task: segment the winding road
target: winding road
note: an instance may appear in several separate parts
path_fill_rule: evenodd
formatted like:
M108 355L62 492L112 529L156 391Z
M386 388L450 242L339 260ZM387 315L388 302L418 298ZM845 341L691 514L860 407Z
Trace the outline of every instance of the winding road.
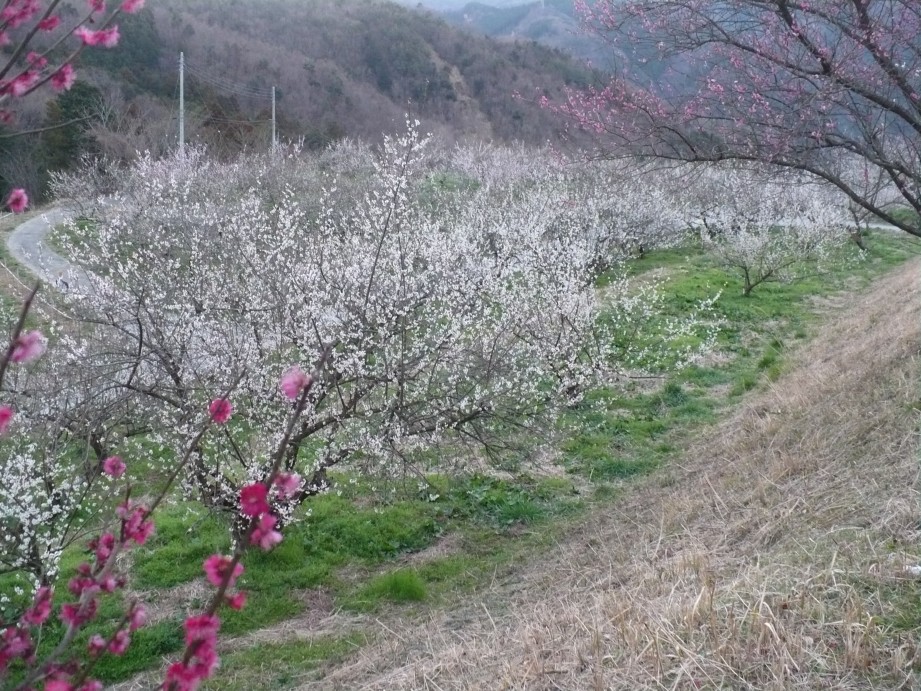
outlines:
M49 246L46 240L53 228L71 219L73 215L62 207L54 207L18 225L7 238L6 244L14 259L41 280L63 292L84 293L90 290L91 284L83 270L75 266Z

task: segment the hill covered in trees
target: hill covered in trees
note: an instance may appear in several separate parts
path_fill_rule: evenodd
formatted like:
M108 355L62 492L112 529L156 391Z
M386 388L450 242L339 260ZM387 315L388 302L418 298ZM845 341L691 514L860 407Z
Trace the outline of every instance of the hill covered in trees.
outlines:
M560 51L533 43L510 43L470 34L429 11L376 0L263 0L257 4L235 0L160 0L121 22L122 42L112 50L86 52L78 73L84 85L49 102L30 102L21 115L20 130L71 123L51 133L5 141L0 176L41 189L48 170L65 168L85 151L129 157L137 150L165 151L176 146L178 103L178 55L183 51L186 61L187 141L204 143L218 152L265 147L270 139L271 87L276 85L279 136L304 140L308 146L320 146L344 136L377 139L381 133L401 129L407 113L421 120L423 128L448 138L540 143L555 139L560 126L553 115L531 103L538 88L559 94L565 86L583 86L596 78L588 68Z

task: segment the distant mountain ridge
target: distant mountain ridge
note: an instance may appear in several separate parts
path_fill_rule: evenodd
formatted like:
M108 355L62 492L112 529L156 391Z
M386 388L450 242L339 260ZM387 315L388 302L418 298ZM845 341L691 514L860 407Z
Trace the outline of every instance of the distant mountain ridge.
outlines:
M663 59L654 46L644 39L644 29L640 23L631 28L638 40L625 40L624 36L616 45L586 31L571 0L422 0L412 5L440 13L448 21L473 33L503 40L524 43L533 42L562 51L602 72L617 73L634 83L646 87L656 83L675 85L687 80L681 74L686 67L681 60Z
M471 4L471 0L397 0L402 4L411 7L421 6L437 12L448 12L462 9L466 5ZM482 4L486 4L492 7L499 8L518 6L525 4L529 4L529 0L487 0Z
M410 0L401 0L405 5L437 12L449 22L473 33L503 40L532 41L564 52L581 61L586 61L599 70L609 70L623 57L604 42L585 33L571 0L423 0L417 3Z

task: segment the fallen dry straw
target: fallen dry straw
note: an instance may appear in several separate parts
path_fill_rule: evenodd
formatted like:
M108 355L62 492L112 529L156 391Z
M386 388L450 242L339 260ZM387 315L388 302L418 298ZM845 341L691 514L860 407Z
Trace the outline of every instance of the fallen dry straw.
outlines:
M683 462L647 479L568 538L555 553L528 567L515 584L497 584L464 610L433 615L431 620L381 632L377 642L318 684L323 688L376 689L790 689L911 688L921 660L916 633L905 616L906 605L919 599L921 586L904 568L921 562L919 537L917 425L921 312L917 262L884 278L837 310L812 344L798 353L788 373L769 390L756 395L688 450Z

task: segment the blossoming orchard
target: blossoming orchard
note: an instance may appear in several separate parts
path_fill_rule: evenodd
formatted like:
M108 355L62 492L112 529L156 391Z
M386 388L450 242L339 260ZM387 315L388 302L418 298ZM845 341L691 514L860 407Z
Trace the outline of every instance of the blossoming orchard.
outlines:
M193 690L216 672L221 624L255 606L246 582L249 555L283 551L288 528L311 520L311 500L357 484L382 503L408 477L431 503L439 499L431 478L527 463L558 448L573 407L594 405L593 392L627 389L691 364L715 347L719 290L669 311L658 277L634 269L650 252L694 245L739 279L739 291L753 301L764 284L820 272L874 217L917 231L891 212L901 202L919 210L918 147L882 146L883 132L852 129L858 110L884 114L878 128L917 144L916 54L863 24L880 23L902 38L919 26L910 2L808 3L667 1L623 5L603 1L582 7L588 22L598 31L613 31L626 22L645 36L664 32L683 49L720 39L706 88L675 105L650 92L617 88L577 93L556 108L598 134L607 160L564 160L558 151L486 144L445 145L412 116L374 146L347 139L316 153L293 144L222 160L196 146L162 159L143 153L127 168L99 159L51 176L56 202L78 212L57 239L70 267L56 288L38 286L8 319L10 336L0 369L0 688L95 691L105 660L126 655L151 618L151 606L132 585L133 560L156 540L158 511L191 504L226 529L228 548L210 545L194 566L207 596L183 617L182 649L159 670L161 689ZM0 11L0 46L11 46L0 72L0 120L15 129L17 101L42 88L65 92L75 83L80 52L113 48L120 40L118 17L142 10L143 0L80 2L77 16L58 0L5 0ZM724 31L746 11L764 27L764 35ZM30 208L28 190L14 187L5 206L16 214ZM860 105L834 99L841 84L860 96ZM753 49L755 70L743 71L737 53ZM766 99L768 81L786 92ZM37 307L46 294L54 310Z

